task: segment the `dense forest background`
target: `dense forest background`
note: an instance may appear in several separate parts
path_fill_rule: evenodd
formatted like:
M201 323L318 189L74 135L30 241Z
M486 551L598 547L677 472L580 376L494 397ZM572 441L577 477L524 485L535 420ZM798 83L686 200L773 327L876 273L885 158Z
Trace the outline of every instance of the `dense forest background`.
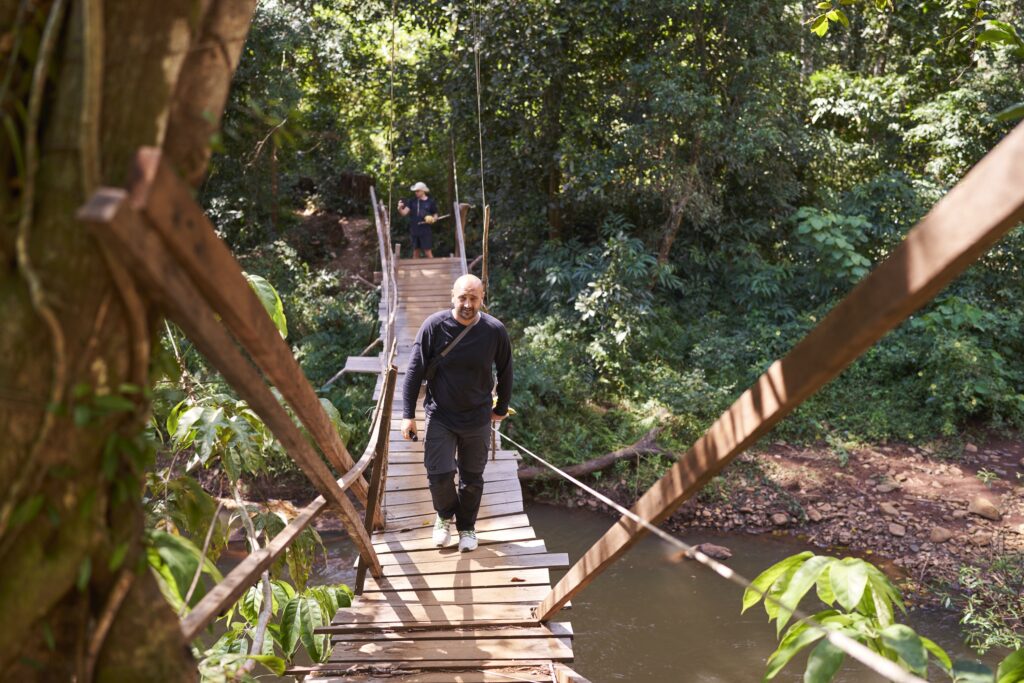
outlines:
M564 461L583 459L631 442L656 423L669 426L662 439L683 447L774 359L785 352L902 239L911 226L1013 125L1002 113L1023 98L1024 49L1010 37L984 35L990 20L1021 23L1020 3L939 1L844 5L843 21L814 19L835 8L775 0L746 3L555 1L454 5L368 2L270 0L260 3L233 90L203 202L248 269L266 276L283 293L294 345L313 383L324 380L374 337L373 294L349 273L321 267L327 257L297 238L318 215L366 216L366 198L350 191L352 174L369 174L391 207L413 181L425 180L443 208L456 198L474 204L468 229L470 259L480 252L481 193L492 208L490 306L513 332L517 364L516 419L507 427ZM1019 264L1024 241L1018 229L923 311L890 335L779 427L782 439L824 442L839 449L869 442L955 440L969 428L1016 429L1024 422L1024 341ZM332 387L330 398L348 416L369 391L356 380ZM441 256L451 251L450 223L435 231ZM475 59L479 59L482 153L478 145ZM397 213L394 238L408 240Z

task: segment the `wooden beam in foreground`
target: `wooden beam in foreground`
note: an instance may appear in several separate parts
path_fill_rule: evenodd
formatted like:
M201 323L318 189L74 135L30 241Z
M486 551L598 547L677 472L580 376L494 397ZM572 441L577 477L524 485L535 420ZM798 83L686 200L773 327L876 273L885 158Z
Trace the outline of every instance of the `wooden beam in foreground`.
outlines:
M245 278L239 265L225 243L218 237L210 220L192 196L192 191L162 159L160 149L143 147L136 155L130 192L132 206L143 215L159 234L165 247L189 275L191 280L241 345L293 409L295 413L313 436L323 453L341 475L354 467L354 462L289 348ZM361 478L354 483L353 490L360 502L366 503L367 483Z
M907 236L904 242L851 292L832 312L781 360L775 362L636 503L632 511L652 524L659 524L731 461L817 390L830 381L875 342L929 300L1006 233L1024 220L1024 124L1018 126L958 183ZM538 621L550 620L569 600L642 537L646 529L624 516L575 564L537 608Z
M105 188L96 192L79 214L79 218L89 224L98 238L108 244L132 266L132 272L159 303L168 316L180 326L200 351L259 416L321 494L340 509L340 519L359 550L360 556L376 578L381 576L381 567L357 511L317 453L267 387L259 373L245 358L205 301L192 284L188 275L165 249L159 237L130 205L123 190ZM354 480L362 480L359 472Z

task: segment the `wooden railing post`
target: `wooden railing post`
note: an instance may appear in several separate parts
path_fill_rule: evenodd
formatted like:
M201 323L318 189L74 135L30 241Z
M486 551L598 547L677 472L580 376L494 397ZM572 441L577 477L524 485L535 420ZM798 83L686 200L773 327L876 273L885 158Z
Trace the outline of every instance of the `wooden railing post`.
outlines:
M717 419L707 431L633 506L634 514L656 526L736 457L888 332L934 296L1001 237L1024 220L1024 124L1020 125L986 156L914 228L899 247L830 312L828 316L783 358L776 362ZM624 516L585 553L539 605L536 612L539 621L547 621L576 594L648 532L645 528Z
M461 262L461 270L463 275L468 274L468 268L466 254L464 233L463 214L460 206L457 202L454 206L453 216L455 220L456 230L456 254Z
M374 453L369 486L368 501L363 524L368 534L384 526L381 505L386 483L389 449L389 434L391 422L391 413L398 369L392 364L383 380L382 390L376 418L373 428L375 435ZM362 594L366 572L366 566L361 560L358 564L354 593Z
M217 235L210 220L194 199L191 190L162 159L160 151L155 148L142 148L136 155L130 194L132 206L160 236L162 244L158 250L170 253L187 274L191 282L262 371L290 405L332 465L342 474L354 467L354 462L289 348L245 278L239 265L225 243ZM358 499L365 504L367 485L361 478L352 487Z

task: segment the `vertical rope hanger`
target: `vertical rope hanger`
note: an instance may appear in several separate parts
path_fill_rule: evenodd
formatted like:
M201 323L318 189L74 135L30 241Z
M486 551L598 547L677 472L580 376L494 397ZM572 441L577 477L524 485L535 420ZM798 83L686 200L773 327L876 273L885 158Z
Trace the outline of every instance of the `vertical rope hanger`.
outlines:
M388 178L387 227L390 231L391 224L392 200L392 194L396 170L393 149L395 114L394 84L395 78L395 55L397 12L397 0L392 0L391 19L390 69L389 104L389 127L387 140L389 173Z
M474 2L474 49L475 83L477 116L481 195L481 204L483 208L482 263L481 279L484 287L484 301L486 306L489 292L488 281L488 252L490 212L486 199L482 126L481 87L479 48L480 42L480 34L478 4Z

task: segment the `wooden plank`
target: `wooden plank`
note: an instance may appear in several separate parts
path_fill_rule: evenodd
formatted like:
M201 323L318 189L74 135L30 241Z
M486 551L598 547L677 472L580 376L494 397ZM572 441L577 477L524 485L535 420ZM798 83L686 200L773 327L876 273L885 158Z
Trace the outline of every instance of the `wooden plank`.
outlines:
M517 667L504 668L499 671L462 670L458 671L400 673L388 672L384 680L379 673L367 674L349 674L342 677L315 678L305 677L305 683L379 683L383 680L389 683L516 683L520 682L535 683L553 683L549 666L524 668Z
M403 542L418 539L430 539L432 532L432 521L426 525L413 525L405 528L401 527L394 527L382 532L375 532L371 538L374 543ZM497 517L493 517L477 520L476 527L477 533L531 526L528 516L524 514L511 514Z
M478 531L478 541L481 546L490 544L531 540L537 538L534 529L528 526L490 531ZM430 537L408 540L398 540L386 542L374 542L374 549L379 555L398 552L405 552L430 549L436 547Z
M523 512L523 504L521 500L513 502L490 505L481 505L478 516L478 522L482 519L507 515L515 515ZM428 513L406 517L387 517L387 528L399 528L403 529L433 524L436 518L435 512L431 509Z
M533 626L471 628L434 630L417 628L386 631L373 631L353 633L345 636L348 640L361 642L414 640L418 641L471 640L479 638L557 638L570 643L575 635L570 622L552 622L548 624Z
M512 570L423 575L384 577L377 579L368 578L364 587L363 597L367 599L370 593L385 590L418 590L427 589L438 590L458 588L478 588L529 585L550 585L550 571L546 568Z
M423 460L422 445L419 452L408 450L398 450L398 443L391 441L390 444L391 452L389 460L391 463L408 465L411 464L422 464ZM489 461L490 464L502 460L509 460L518 462L521 458L517 451L501 450L500 448L496 453L496 457L495 461ZM411 475L397 475L400 476L413 476Z
M354 466L354 462L289 348L245 278L240 266L225 243L217 235L211 222L193 196L193 191L162 158L159 148L145 147L137 151L130 191L132 206L143 215L161 236L164 247L187 272L191 281L253 360L286 400L332 464L342 474ZM360 478L352 488L361 503L366 503L367 483Z
M389 468L388 473L389 477L394 476L414 476L422 474L425 476L425 470L422 464L392 464ZM502 460L488 461L485 468L485 472L489 469L496 472L516 473L518 462L504 458ZM392 438L391 442L393 445L394 441Z
M129 205L126 192L102 188L80 212L80 218L90 224L95 234L131 263L135 275L202 353L259 416L321 494L341 511L340 519L359 550L360 555L377 577L381 569L367 534L360 523L358 513L316 452L266 385L255 368L245 359L205 301L195 289L186 273L164 248L159 237Z
M431 492L425 487L412 489L405 489L387 492L386 505L391 506L396 506L427 502L432 500ZM505 477L501 479L497 479L485 483L484 489L485 493L495 493L513 491L517 491L521 489L518 479L514 474L497 471L495 475Z
M384 591L368 593L364 592L361 596L364 604L375 602L433 605L440 604L528 603L535 605L550 591L550 585L522 586L521 585L481 588L423 589L412 591Z
M903 243L852 290L827 317L784 357L776 362L728 408L678 462L638 500L632 510L640 517L658 525L736 457L805 400L834 377L883 336L941 290L1009 230L1024 220L1024 124L1017 126L951 190L907 236ZM542 621L551 618L561 606L647 533L643 527L623 517L577 562L539 607Z
M425 472L420 475L405 475L388 478L386 490L391 491L407 491L427 488L429 482ZM488 467L483 474L485 483L519 479L516 471ZM492 465L498 461L491 461ZM459 476L456 475L456 482Z
M433 514L434 510L431 502L412 503L408 504L392 505L390 501L386 496L386 516L388 520L398 520L402 518ZM514 503L519 505L521 512L522 500L522 494L519 488L513 491L504 491L491 494L485 491L481 499L482 506Z
M469 674L487 671L497 674L510 671L502 680L506 683L513 683L517 679L508 677L518 671L543 671L548 673L542 680L552 683L551 671L554 663L549 660L464 660L462 661L422 661L406 665L396 664L381 664L365 666L349 663L326 664L309 667L293 667L285 671L287 675L304 676L345 673L342 678L329 679L337 683L353 680L349 678L369 670L369 678L357 679L373 681L378 683L382 681L405 680L404 676L431 673L443 673L449 675ZM444 681L453 681L457 679L445 678ZM307 678L306 682L311 683L311 679ZM395 675L403 678L394 679Z
M534 538L529 540L507 542L488 545L480 545L474 550L467 552L460 552L455 545L439 548L429 548L421 550L403 551L381 554L378 558L382 566L387 565L415 563L440 561L456 557L467 558L503 557L515 555L546 553L546 548L543 540Z
M555 683L590 683L590 681L575 671L564 664L559 662L554 664L553 668L555 672Z
M350 628L363 627L356 630L394 628L395 624L413 625L425 627L462 627L485 624L504 625L538 625L530 606L512 603L505 604L463 605L422 605L398 606L387 604L370 603L357 605L339 610L330 626L317 629L317 633L343 633Z
M351 642L340 642L336 644L329 658L329 662L386 662L390 661L415 662L427 660L440 661L450 661L484 659L547 659L570 662L573 658L572 651L556 638L504 639L489 639L475 639L467 642L407 641L380 641L369 643Z
M414 564L386 565L382 567L385 577L443 574L497 570L505 571L519 569L542 568L554 569L568 566L568 555L563 553L541 553L539 554L515 555L503 557L469 558L460 556L455 559L432 562L421 562Z

